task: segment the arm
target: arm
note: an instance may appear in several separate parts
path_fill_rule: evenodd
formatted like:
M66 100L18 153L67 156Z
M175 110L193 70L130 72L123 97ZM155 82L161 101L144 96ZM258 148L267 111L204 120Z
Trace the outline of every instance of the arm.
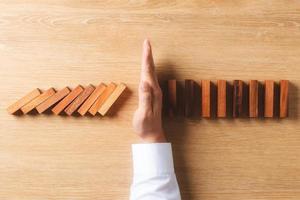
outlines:
M171 144L167 142L162 126L161 121L162 97L162 93L158 83L157 77L155 73L155 69L150 44L148 40L145 40L143 47L141 78L139 89L139 105L134 115L133 124L134 129L141 139L141 144L132 144L133 160L133 168L134 173L133 178L133 182L131 188L131 200L181 200L180 193L174 170Z

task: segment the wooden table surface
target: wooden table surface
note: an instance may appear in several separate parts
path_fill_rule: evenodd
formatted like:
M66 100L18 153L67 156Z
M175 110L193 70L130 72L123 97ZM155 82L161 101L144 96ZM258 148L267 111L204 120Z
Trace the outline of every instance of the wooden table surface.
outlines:
M173 147L176 170L183 200L227 200L300 199L300 126L299 122L300 108L299 92L300 82L300 2L291 0L223 1L219 0L185 1L131 1L61 0L1 0L0 5L0 92L0 200L79 199L124 200L129 198L129 189L132 178L131 143L139 141L132 131L131 120L137 101L137 87L139 76L141 45L144 38L149 37L153 44L155 60L160 78L192 79L196 80L207 79L277 80L290 79L290 118L283 120L272 119L268 120L243 119L237 120L189 120L183 119L165 120L165 128ZM11 103L35 87L46 89L52 86L58 89L68 85L73 88L78 84L97 84L101 82L126 82L130 91L121 100L116 113L111 117L60 117L49 115L16 117L8 114L5 109Z

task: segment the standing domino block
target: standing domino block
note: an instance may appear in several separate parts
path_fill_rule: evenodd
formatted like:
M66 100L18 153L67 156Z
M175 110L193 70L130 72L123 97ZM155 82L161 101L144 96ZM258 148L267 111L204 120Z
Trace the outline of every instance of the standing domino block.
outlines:
M93 85L88 85L90 86L87 86L84 90L70 105L64 110L66 114L70 116L71 115L78 109L87 98L91 95L95 88L94 89Z
M78 95L80 95L83 90L82 86L79 85L74 89L61 101L52 109L52 112L57 115L61 113Z
M226 107L227 103L226 98L227 98L226 94L227 86L226 80L218 80L217 83L217 92L218 90L217 99L217 117L224 118L222 117L226 117Z
M280 118L284 118L288 116L288 91L289 81L287 80L280 80Z
M195 93L194 88L194 84L195 84L193 80L188 79L186 80L185 81L184 95L185 99L185 116L187 117L191 117L193 116L194 104Z
M236 118L241 116L242 115L243 107L243 81L239 80L234 80L233 83L233 117Z
M103 104L100 108L98 112L103 116L104 116L115 102L123 92L126 88L126 85L122 83L120 83L113 91L111 94Z
M168 80L168 114L171 118L172 117L175 115L176 115L177 111L177 81L175 80Z
M208 118L211 117L211 84L210 80L203 80L201 81L202 93L202 117Z
M249 117L254 118L258 117L258 86L258 81L256 80L250 80L249 83Z
M55 90L53 88L49 88L48 90L41 94L33 100L21 108L22 112L25 114L29 113L31 111L37 107L39 105L49 98L53 95L55 94Z
M264 115L265 117L270 118L274 116L274 81L272 80L266 80L265 83L265 94Z
M104 91L99 97L89 110L89 113L93 115L94 117L98 111L107 99L112 93L115 89L116 88L116 84L114 83L110 83L106 88Z
M68 87L65 87L65 88L59 91L55 94L42 103L38 106L36 107L37 111L41 114L42 113L52 106L56 103L58 102L70 93L70 91Z
M7 108L7 112L10 114L14 114L15 113L25 105L30 102L41 94L40 90L37 88L35 89L29 93L27 94L16 102L11 105Z
M84 115L85 115L92 106L94 103L105 90L106 89L106 85L102 83L100 83L93 92L88 98L82 105L78 110L78 113L83 116Z

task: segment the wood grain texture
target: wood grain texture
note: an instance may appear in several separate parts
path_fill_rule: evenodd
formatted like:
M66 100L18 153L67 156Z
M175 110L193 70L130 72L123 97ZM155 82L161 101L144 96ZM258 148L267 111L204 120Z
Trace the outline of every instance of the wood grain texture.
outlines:
M203 80L201 81L202 97L202 117L207 117L207 118L211 117L211 84L210 80Z
M288 103L289 99L288 97L289 93L289 81L287 80L280 80L280 110L279 108L280 112L280 118L284 118L288 116L288 109L289 101Z
M36 107L36 109L40 114L44 112L52 106L53 106L61 100L70 93L70 89L67 87L64 88L60 90L45 101Z
M95 89L93 85L88 85L90 86L85 87L81 94L68 106L64 110L66 114L70 116L71 115L82 105L89 96L93 93L94 89Z
M177 79L182 80L189 78L198 81L202 79L213 80L221 79L230 80L238 79L245 80L290 80L289 91L289 117L282 120L268 119L264 120L234 119L214 120L164 119L164 128L172 145L176 172L183 200L300 200L300 125L299 121L300 113L300 31L299 1L275 0L206 0L166 1L162 0L142 1L50 0L0 0L0 58L1 62L0 97L0 200L39 200L43 199L76 200L128 200L132 177L131 144L140 141L133 132L131 120L137 105L142 43L144 38L148 36L151 41L157 72L161 80ZM34 88L61 88L67 85L75 86L79 83L85 85L92 84L97 85L99 80L104 83L115 82L125 82L132 94L127 100L119 99L122 104L115 117L110 118L88 117L59 117L52 115L25 116L19 117L10 115L4 110L15 100Z
M241 80L234 80L233 83L233 116L234 118L241 117L241 116L243 113L243 81Z
M108 85L103 92L94 103L90 109L89 108L89 113L93 115L94 117L101 107L105 102L108 98L113 92L117 86L115 83L112 82L109 84Z
M105 90L106 89L106 85L102 83L100 83L95 89L94 91L89 97L78 110L78 113L83 116L84 115L85 115L95 102L99 97Z
M119 83L112 92L104 102L103 104L98 111L103 117L109 110L113 105L114 104L115 104L117 100L122 94L125 90L126 89L126 85L123 83Z
M249 83L249 117L254 118L258 117L259 96L259 88L258 81L256 80L250 80Z
M10 114L14 114L15 113L19 110L25 105L29 103L40 95L41 93L39 89L36 89L32 90L32 91L28 93L20 99L16 101L16 102L12 104L7 108L7 112Z
M227 115L226 109L227 107L227 81L225 80L217 80L217 117L226 117Z
M27 104L21 108L21 111L25 114L26 114L34 109L39 105L49 98L53 95L55 94L55 92L54 88L50 88L44 92Z
M265 94L264 103L264 117L265 117L269 118L274 117L274 81L272 80L267 80L265 81L264 90Z

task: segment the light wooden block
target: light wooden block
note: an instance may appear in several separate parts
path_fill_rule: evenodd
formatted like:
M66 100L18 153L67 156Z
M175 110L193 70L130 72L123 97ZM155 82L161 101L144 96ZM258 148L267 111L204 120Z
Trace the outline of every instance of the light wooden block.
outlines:
M112 93L115 89L117 85L114 83L110 83L106 88L104 91L95 102L89 110L89 113L93 115L93 116L96 115L96 114L107 99Z
M15 113L24 106L28 103L30 102L41 94L40 90L37 88L27 94L23 97L8 107L7 110L8 113L13 114Z
M29 113L31 111L37 107L39 105L55 94L55 90L52 88L50 88L44 92L27 104L21 108L22 112L25 114Z
M288 116L288 107L289 101L288 103L289 85L289 81L287 80L280 80L280 118L284 118Z
M65 88L59 91L42 103L38 106L36 108L39 113L42 113L52 106L58 102L70 93L70 91L68 87L65 87Z
M210 80L203 80L201 81L202 95L202 117L206 117L207 118L211 117L211 84Z
M265 83L265 98L264 111L264 115L267 119L268 118L274 117L274 81L272 80L266 80Z
M83 89L83 87L79 85L75 88L63 99L52 109L52 112L57 115L61 113L74 99L82 93Z
M102 83L100 83L89 97L82 105L78 110L77 112L81 115L85 115L95 102L99 97L105 90L106 89L106 85Z
M122 83L120 83L113 91L111 94L103 104L100 108L98 112L103 116L106 114L111 107L116 101L126 88L126 85Z
M90 86L87 86L81 94L64 110L66 114L70 116L71 115L80 107L87 98L91 95L94 90L95 89L93 85L88 85Z
M227 84L226 80L217 80L217 117L224 118L222 117L226 117L226 111L227 99L226 93L227 95Z
M257 80L250 80L249 83L249 117L254 118L258 117L258 105L259 105L258 101L259 95L258 96L259 88L259 84Z
M233 83L233 118L236 118L241 116L243 112L243 81L239 80L234 80Z

